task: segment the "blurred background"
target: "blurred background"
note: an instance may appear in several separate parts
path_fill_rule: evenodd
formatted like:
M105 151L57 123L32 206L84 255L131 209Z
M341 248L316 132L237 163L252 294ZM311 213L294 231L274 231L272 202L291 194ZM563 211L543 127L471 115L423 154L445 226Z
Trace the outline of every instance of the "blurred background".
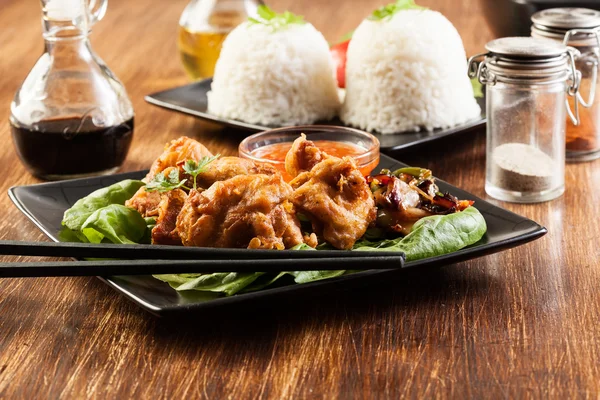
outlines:
M159 151L167 138L192 131L204 136L223 135L216 127L187 116L171 113L161 118L156 117L168 112L147 104L143 98L147 94L189 83L190 79L183 68L177 44L180 18L190 0L109 0L106 16L95 26L90 36L92 47L125 86L136 113L136 131L130 152L122 170L133 170L145 168L145 154ZM0 0L0 68L0 117L7 124L0 124L0 141L11 143L8 123L10 103L15 92L43 51L43 40L41 34L41 6L38 0ZM341 1L319 0L273 0L266 3L277 11L288 10L301 15L323 33L331 45L341 41L342 37L356 28L360 21L375 9L386 4L387 0L363 0ZM482 51L484 44L493 37L486 23L479 0L419 0L418 4L441 12L455 25L462 37L468 55ZM20 165L9 165L1 160L14 160L14 150L12 145L0 147L0 165L3 170L19 179L27 175ZM149 135L157 141L145 141L143 148L137 144ZM33 177L26 177L27 182L34 183Z
M103 20L94 27L91 38L93 48L124 82L135 76L139 81L153 78L156 90L187 82L186 77L180 63L177 47L178 21L189 0L113 0L109 2L108 12ZM0 75L0 91L13 94L41 53L43 43L41 37L40 18L41 14L39 2L35 0L0 0L0 23L3 28L0 32L0 52L18 53L19 57L0 57L0 72L12 71L11 76L18 76L22 79L7 81ZM360 23L359 15L368 15L375 8L385 4L387 0L337 0L273 0L266 3L277 11L289 10L301 15L323 33L330 42L335 43ZM440 11L450 19L461 33L468 54L478 52L491 36L483 15L479 0L459 0L451 1L419 0L418 4ZM139 50L146 52L153 62L140 63ZM115 42L113 34L116 28L119 32L119 40ZM476 26L480 34L473 36L465 33L474 31ZM4 103L3 110L7 110L8 104ZM21 3L31 3L26 8ZM127 87L130 92L135 89Z

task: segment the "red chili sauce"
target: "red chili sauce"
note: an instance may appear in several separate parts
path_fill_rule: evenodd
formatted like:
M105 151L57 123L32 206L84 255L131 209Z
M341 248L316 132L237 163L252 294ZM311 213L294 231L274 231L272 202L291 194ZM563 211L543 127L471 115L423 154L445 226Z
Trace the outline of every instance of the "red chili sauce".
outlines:
M256 149L252 151L251 155L258 158L275 161L274 166L281 171L285 180L289 182L292 178L285 172L285 158L292 145L291 141L273 144ZM349 143L324 140L318 140L313 142L319 149L332 156L339 157L349 156L355 158L364 154L368 151L362 147ZM368 160L363 164L358 166L361 173L367 177L379 163L379 156L377 155L374 159Z

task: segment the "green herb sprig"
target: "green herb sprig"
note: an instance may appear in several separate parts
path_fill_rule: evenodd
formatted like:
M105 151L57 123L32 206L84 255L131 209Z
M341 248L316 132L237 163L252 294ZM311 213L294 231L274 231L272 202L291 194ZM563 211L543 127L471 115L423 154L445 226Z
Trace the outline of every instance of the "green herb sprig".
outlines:
M194 160L187 160L183 167L184 171L192 177L193 185L193 189L196 190L197 186L196 179L199 174L205 171L207 166L221 156L218 154L211 157L203 157L198 163Z
M164 172L157 173L152 180L146 184L145 190L148 192L152 192L157 191L161 193L167 192L179 188L184 187L185 180L180 181L179 176L179 169L172 169L166 177Z
M415 4L414 0L398 0L395 2L381 7L373 12L371 16L368 17L369 20L375 21L388 20L392 18L397 12L405 10L414 9L427 9L424 7L422 7Z
M270 27L273 31L288 27L293 24L305 24L306 22L302 16L294 14L288 11L280 14L277 13L266 5L260 5L257 10L258 18L249 17L248 20L251 24L258 24Z
M166 177L164 172L156 174L152 181L148 182L145 187L147 192L152 192L157 191L161 193L167 192L175 189L182 188L188 190L197 189L197 185L196 180L197 176L206 171L207 166L221 156L218 153L216 156L204 157L199 161L191 160L192 159L187 160L183 166L184 171L192 177L193 183L192 188L185 186L187 179L180 180L179 175L179 169L172 169Z

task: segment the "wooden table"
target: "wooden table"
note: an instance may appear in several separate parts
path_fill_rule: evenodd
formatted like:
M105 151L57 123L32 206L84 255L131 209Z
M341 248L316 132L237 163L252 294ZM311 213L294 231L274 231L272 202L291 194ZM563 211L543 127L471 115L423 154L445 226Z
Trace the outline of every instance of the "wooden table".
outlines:
M410 272L393 281L374 284L367 288L310 299L299 299L196 316L176 321L159 319L143 311L94 278L10 279L0 280L0 398L324 398L451 397L455 398L600 397L600 248L597 237L600 230L600 161L566 166L566 195L552 202L534 205L497 204L544 224L551 232L542 239L507 252L434 270ZM134 145L122 170L146 169L166 141L184 134L199 139L215 152L235 155L239 134L145 104L143 95L188 82L178 61L175 41L178 18L187 0L111 1L107 16L93 31L92 46L124 83L137 111ZM0 0L0 104L4 123L0 127L1 193L11 186L38 183L22 167L12 147L8 126L9 102L42 50L39 1ZM432 168L437 175L484 198L484 132L475 132L401 153L396 156L407 163ZM333 42L355 26L380 1L271 0L277 10L290 9L302 14ZM441 11L458 27L469 55L479 51L491 37L475 0L421 0L422 4ZM0 239L47 240L11 203L6 195L1 196ZM2 261L27 260L6 256Z

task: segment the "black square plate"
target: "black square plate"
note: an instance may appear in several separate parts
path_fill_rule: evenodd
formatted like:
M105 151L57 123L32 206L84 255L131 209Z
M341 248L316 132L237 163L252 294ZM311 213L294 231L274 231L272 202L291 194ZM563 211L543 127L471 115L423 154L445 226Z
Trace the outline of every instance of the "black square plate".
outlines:
M239 302L279 295L302 295L312 291L331 290L342 285L346 287L351 284L363 284L369 280L384 279L392 274L402 273L398 270L370 270L340 277L304 284L292 284L229 297L218 297L212 294L192 293L178 293L165 283L148 276L122 276L101 278L109 285L145 309L157 315L167 315L217 307ZM124 179L141 179L147 171L139 171L117 175L13 187L9 191L10 198L25 215L52 240L57 241L64 211L69 208L79 199L96 190ZM482 256L520 245L539 238L546 233L546 229L535 222L493 205L438 179L437 183L442 191L447 191L461 199L472 199L486 220L488 231L478 243L453 253L406 263L407 268L444 265ZM380 163L377 169L386 168L393 170L407 165L382 154Z
M202 119L227 126L248 131L249 135L253 133L280 127L278 126L261 126L231 119L222 118L208 113L207 93L210 89L212 78L175 88L151 94L145 97L146 102L172 110L195 116ZM431 132L424 131L414 132L406 132L389 135L374 134L380 142L381 152L391 152L439 139L451 135L468 132L476 129L485 125L486 119L484 112L485 108L485 102L484 98L477 98L478 103L482 109L482 113L479 117L465 123L448 129L437 129ZM329 121L319 122L318 125L326 125L345 126L339 119Z

